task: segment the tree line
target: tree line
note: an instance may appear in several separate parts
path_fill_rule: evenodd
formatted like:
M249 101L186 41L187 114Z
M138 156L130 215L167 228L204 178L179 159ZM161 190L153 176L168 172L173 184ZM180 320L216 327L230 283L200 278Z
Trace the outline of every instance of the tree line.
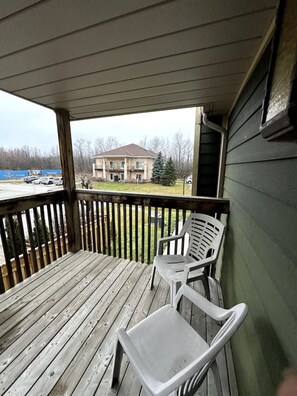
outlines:
M170 139L158 136L144 137L138 142L139 145L156 153L162 152L163 157L168 160L171 157L175 167L177 177L188 176L192 171L193 149L193 141L186 137L185 138L180 130L174 134ZM52 147L49 152L44 152L34 147L25 146L18 148L11 148L7 149L0 146L0 170L13 169L56 169L61 167L59 151L58 147ZM92 165L94 162L94 156L132 142L122 142L114 136L105 137L99 137L93 142L83 139L78 139L73 142L73 151L75 170L77 174L92 174Z
M24 147L7 149L0 146L0 170L15 169L57 169L61 168L59 151L57 147L55 149L54 147L47 153L43 153L38 149L34 147L22 146Z

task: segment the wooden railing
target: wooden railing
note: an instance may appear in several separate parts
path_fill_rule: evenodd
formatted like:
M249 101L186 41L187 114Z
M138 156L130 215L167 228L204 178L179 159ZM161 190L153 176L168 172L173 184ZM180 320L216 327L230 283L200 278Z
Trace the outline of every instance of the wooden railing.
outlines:
M158 238L178 233L190 212L198 212L212 215L225 213L229 212L229 201L224 199L176 196L147 195L134 193L123 193L88 190L75 190L75 198L79 204L79 223L76 228L83 249L108 255L143 262L151 263L156 252ZM5 261L0 262L0 293L15 285L68 252L68 247L65 210L66 190L0 201L0 234ZM176 243L166 249L176 253L185 249L183 241L180 245ZM67 227L75 227L73 219Z
M45 194L34 195L0 201L0 229L1 243L4 255L5 261L0 269L0 293L15 285L66 253L68 249L67 244L66 223L64 205L65 191L58 191Z
M132 260L151 263L156 252L158 238L178 233L190 212L198 212L212 215L216 214L229 213L229 200L222 199L193 197L148 195L133 193L123 193L95 191L75 190L79 202L80 220L82 231L82 245L83 249L118 257L128 258ZM174 250L175 254L178 249L184 250L184 245L180 246L175 242Z

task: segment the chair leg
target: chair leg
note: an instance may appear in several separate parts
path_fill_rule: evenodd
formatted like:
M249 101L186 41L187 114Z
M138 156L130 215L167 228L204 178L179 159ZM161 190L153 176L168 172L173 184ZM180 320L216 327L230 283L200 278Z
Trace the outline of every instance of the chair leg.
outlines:
M156 268L154 264L153 264L151 276L150 286L150 290L154 289L153 288L155 274Z
M170 304L173 305L174 299L178 291L181 286L181 282L171 282L170 291Z
M113 361L112 372L111 380L110 385L111 388L116 385L119 381L119 379L121 363L123 355L123 350L122 346L118 340L116 340L115 344Z
M217 391L217 395L219 396L223 396L222 388L221 383L218 367L216 361L217 360L214 360L211 366L211 369L214 376Z
M201 278L205 291L206 296L209 301L210 301L210 292L208 279L207 275L203 273L202 278Z

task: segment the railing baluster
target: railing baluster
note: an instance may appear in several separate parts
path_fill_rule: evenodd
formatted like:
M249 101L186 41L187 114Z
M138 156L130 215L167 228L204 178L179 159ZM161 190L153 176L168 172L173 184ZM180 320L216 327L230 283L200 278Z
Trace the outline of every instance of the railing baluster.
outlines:
M23 276L22 275L20 262L19 255L20 253L18 247L16 243L17 242L15 224L12 214L8 214L8 219L9 227L11 235L11 244L15 261L16 272L17 280L16 284L17 283L23 280Z
M138 205L136 205L134 206L135 212L135 244L135 261L138 262Z
M124 258L127 259L127 210L125 202L123 205L123 210L124 234Z
M33 270L31 273L35 273L38 272L38 266L37 262L35 246L34 242L32 226L30 210L29 209L25 211L26 217L27 226L30 244L31 250L30 254L31 254Z
M51 208L50 204L47 204L47 215L48 219L49 233L51 244L51 249L52 261L56 260L56 249L54 236L53 227L52 221Z
M87 250L86 235L86 229L85 218L85 214L84 201L82 200L80 201L81 215L82 233L83 250Z
M59 208L60 226L61 231L63 246L63 254L66 254L67 252L66 239L65 235L65 231L66 221L64 221L63 208L63 206L61 202L59 202Z
M108 254L110 257L111 253L111 243L110 226L110 211L109 202L106 202L106 208L107 226L107 242Z
M115 257L117 256L116 247L116 229L115 225L116 221L115 216L115 204L113 203L111 203L112 219L112 238L113 252L113 256Z
M158 228L159 224L158 213L158 207L155 207L154 217L155 216L154 222L155 220L154 227L154 246L153 244L154 251L153 249L155 257L157 250L157 242Z
M20 212L18 212L17 215L18 222L20 227L20 232L22 248L23 255L24 259L24 263L25 271L26 273L24 278L30 276L30 270L29 261L28 257L26 244L23 225L22 216Z
M181 254L184 255L185 253L185 235L182 239ZM184 224L186 220L186 211L185 208L182 212L182 223L184 226Z
M148 238L147 247L148 245L147 259L148 261L146 262L150 263L151 251L151 206L148 206Z
M161 216L162 219L161 224L161 236L159 237L163 238L164 236L165 220L165 209L166 208L162 207Z
M176 209L176 213L175 226L175 233L177 236L179 232L178 228L179 230L179 211L180 210ZM174 255L175 254L176 256L178 249L178 241L175 241Z
M46 252L46 255L47 265L50 264L50 256L48 242L48 233L46 224L45 219L44 210L43 206L40 207L41 221L42 231L44 239L44 243Z
M118 221L117 225L118 231L118 239L117 237L118 243L118 257L121 258L122 256L122 247L121 238L122 240L121 233L121 204L118 203L117 206L117 215Z
M100 226L100 221L99 208L99 204L96 200L95 204L96 212L97 234L97 252L100 253L102 252L101 242L100 237L101 237Z
M103 254L106 254L106 224L105 217L104 202L100 202L101 215L102 233L102 244Z
M3 223L3 218L0 214L0 238L2 241L2 247L4 251L5 261L6 259L7 247L5 250L6 238L5 232L4 228ZM5 291L5 287L3 277L2 266L0 266L0 294L4 293ZM7 266L7 260L6 262L6 268ZM9 263L10 265L10 261L9 259Z
M0 294L3 294L5 291L5 287L3 279L2 267L0 265Z
M133 258L133 237L132 214L132 206L133 205L129 204L129 246L130 260L134 259Z
M95 252L97 251L96 246L96 239L95 228L95 224L94 207L94 203L95 202L91 201L91 215L92 231L92 242L93 252Z
M34 225L33 234L35 229L35 235L37 243L39 255L39 259L40 267L43 268L45 267L44 259L43 254L42 244L40 238L40 222L39 224L40 219L39 212L38 214L37 208L33 208L34 218Z
M141 205L141 238L142 236L141 245L141 262L144 263L145 261L145 206L143 205Z
M90 220L90 202L88 201L86 201L86 222L87 228L87 250L91 251L92 249L91 237Z
M168 210L168 225L167 236L170 236L171 234L171 213L172 211L170 207ZM170 241L167 245L167 254L171 253L170 252Z
M54 215L55 229L57 241L58 251L58 257L60 257L62 256L61 243L60 236L59 223L58 219L57 208L56 203L53 205Z
M9 256L9 251L5 229L3 223L3 216L1 216L0 219L0 231L2 242L3 249L6 263L7 275L8 273L9 286L12 287L15 285L11 264L10 255Z

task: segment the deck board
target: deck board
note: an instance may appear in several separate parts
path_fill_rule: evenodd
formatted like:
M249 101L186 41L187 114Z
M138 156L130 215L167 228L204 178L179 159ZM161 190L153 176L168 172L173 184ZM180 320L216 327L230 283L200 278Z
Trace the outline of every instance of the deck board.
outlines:
M90 252L81 252L74 254L67 254L0 297L0 394L19 395L88 395L113 396L146 395L124 355L119 384L114 390L109 388L114 339L116 331L119 327L129 328L169 301L169 288L157 274L154 290L149 290L149 282L151 266L127 260L115 258ZM219 364L225 396L237 395L230 346L220 354ZM213 324L209 322L187 301L182 301L181 308L185 318L206 337L211 337L214 330ZM196 394L202 396L216 396L214 385L210 374ZM212 298L218 303L223 301L215 282L211 286ZM201 287L198 282L195 286L201 293Z

